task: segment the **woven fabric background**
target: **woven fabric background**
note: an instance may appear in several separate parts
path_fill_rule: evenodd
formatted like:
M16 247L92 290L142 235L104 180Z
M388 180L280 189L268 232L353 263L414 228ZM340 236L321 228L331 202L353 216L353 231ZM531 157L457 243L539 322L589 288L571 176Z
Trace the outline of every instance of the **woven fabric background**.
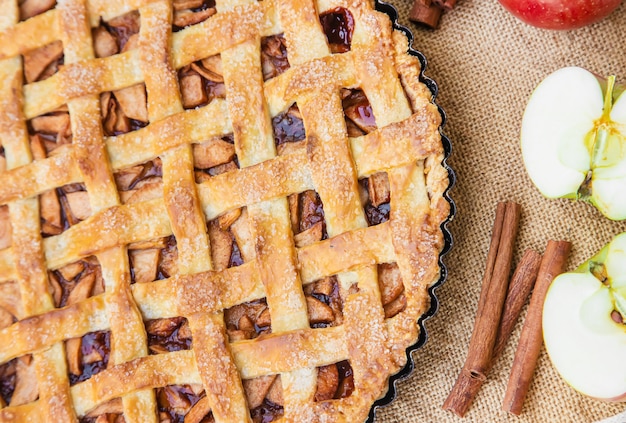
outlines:
M578 65L601 75L616 74L619 83L626 84L626 4L600 23L576 31L558 32L535 29L522 23L509 14L494 0L460 0L454 10L443 15L439 29L433 31L415 26L407 19L413 0L389 0L399 11L400 23L410 28L415 38L413 46L425 54L428 61L426 73L438 83L440 91L437 100L449 116L443 131L452 139L453 152L449 162L456 172L458 181L451 193L459 211L450 226L454 239L454 247L445 260L449 273L448 281L437 291L440 302L439 312L426 325L429 338L425 346L414 353L416 368L410 377L398 383L398 397L391 405L378 409L376 422L481 422L541 422L593 422L616 415L626 409L626 404L609 404L586 398L574 391L560 379L543 349L521 417L510 416L500 409L525 310L504 352L495 365L472 407L463 420L441 408L464 362L473 325L497 201L513 200L522 204L523 209L515 256L515 265L526 248L533 248L542 253L548 239L564 239L572 242L572 252L568 266L571 270L598 250L615 235L626 230L626 224L608 221L587 204L544 199L531 183L524 170L518 140L522 114L529 96L537 84L551 72L565 66ZM626 415L616 421L626 423Z

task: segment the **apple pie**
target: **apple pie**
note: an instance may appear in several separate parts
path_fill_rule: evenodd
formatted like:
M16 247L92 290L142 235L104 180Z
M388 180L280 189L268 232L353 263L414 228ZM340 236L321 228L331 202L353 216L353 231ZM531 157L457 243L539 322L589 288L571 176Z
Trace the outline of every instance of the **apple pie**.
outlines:
M406 350L419 336L418 320L429 308L429 288L441 278L439 257L445 242L441 227L451 210L445 193L450 180L440 133L441 115L427 86L420 81L421 64L409 51L406 34L393 29L391 19L366 0L173 0L1 0L0 36L0 421L167 422L357 421L366 419L373 402L387 392L390 377L406 364Z

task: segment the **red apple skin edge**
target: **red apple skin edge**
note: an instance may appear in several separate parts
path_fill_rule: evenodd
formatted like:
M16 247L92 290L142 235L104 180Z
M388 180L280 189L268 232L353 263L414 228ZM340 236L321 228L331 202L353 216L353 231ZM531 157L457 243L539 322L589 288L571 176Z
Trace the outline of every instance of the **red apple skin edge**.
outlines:
M580 28L598 21L606 17L612 12L621 4L622 0L498 0L505 9L524 22L528 24L539 28L557 30L568 30Z
M610 398L603 398L591 397L594 399L606 402L626 402L626 393L619 396L614 397Z

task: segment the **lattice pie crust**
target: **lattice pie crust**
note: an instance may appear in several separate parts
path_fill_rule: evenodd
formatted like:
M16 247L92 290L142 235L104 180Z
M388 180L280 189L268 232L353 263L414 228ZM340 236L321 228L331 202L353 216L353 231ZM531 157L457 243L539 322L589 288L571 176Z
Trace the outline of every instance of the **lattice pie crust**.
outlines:
M427 88L419 80L420 62L408 53L407 38L365 0L183 0L171 2L131 0L0 0L0 385L0 421L177 422L364 421L373 402L387 391L389 377L406 363L406 348L418 339L417 319L429 308L428 288L440 277L438 258L443 245L441 225L450 212L443 194L449 183L439 129L442 120Z

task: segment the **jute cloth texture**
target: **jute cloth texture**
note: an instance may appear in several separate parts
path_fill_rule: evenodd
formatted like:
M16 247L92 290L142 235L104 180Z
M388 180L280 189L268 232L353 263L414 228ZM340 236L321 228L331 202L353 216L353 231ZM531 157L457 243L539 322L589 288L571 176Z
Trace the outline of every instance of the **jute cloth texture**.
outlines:
M588 204L544 199L530 181L523 166L519 144L519 135L522 115L529 96L540 81L553 71L566 66L581 66L601 75L615 74L619 83L626 84L626 3L602 22L575 31L559 32L536 29L520 22L502 8L496 0L459 0L455 9L442 17L440 28L434 31L415 26L407 19L412 0L389 0L399 11L400 23L410 28L415 38L413 46L425 54L428 61L426 73L440 85L437 100L448 116L444 131L452 141L453 149L449 162L457 174L458 181L451 194L459 210L450 227L454 240L453 249L444 259L449 271L448 281L436 292L441 302L437 314L426 323L428 340L425 346L413 354L416 366L411 376L398 384L398 396L392 404L377 410L376 422L520 422L594 422L624 412L626 404L610 404L582 397L561 380L543 348L522 414L516 418L500 409L526 309L523 313L503 353L495 364L468 414L463 420L441 408L464 362L474 321L497 201L514 200L522 204L522 216L514 260L514 266L528 247L542 253L547 241L562 239L572 242L572 250L567 269L574 269L619 233L626 230L626 224L607 220ZM626 416L622 416L611 423L626 422Z

